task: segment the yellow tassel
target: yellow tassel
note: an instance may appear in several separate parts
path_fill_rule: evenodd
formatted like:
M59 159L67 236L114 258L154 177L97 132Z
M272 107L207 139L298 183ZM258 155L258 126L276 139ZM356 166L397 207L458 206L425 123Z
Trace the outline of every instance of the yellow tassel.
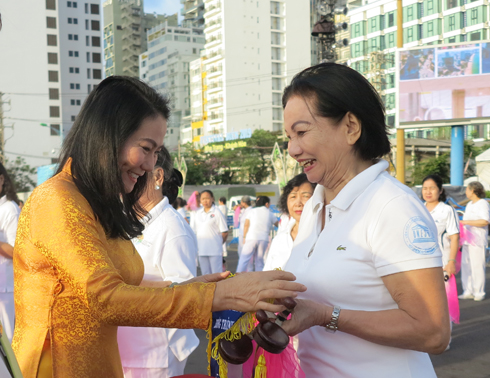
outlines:
M211 374L211 362L212 342L212 313L211 315L209 325L207 331L207 339L209 340L208 343L207 350L208 366L207 368L209 377Z
M254 378L266 378L267 376L267 370L265 357L263 354L259 356L259 357L255 370Z

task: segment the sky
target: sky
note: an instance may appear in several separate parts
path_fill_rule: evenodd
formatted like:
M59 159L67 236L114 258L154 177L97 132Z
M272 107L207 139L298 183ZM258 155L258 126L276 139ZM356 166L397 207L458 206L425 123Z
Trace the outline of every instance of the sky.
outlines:
M144 11L147 13L151 13L155 12L161 14L165 14L170 15L179 12L182 6L179 0L144 0Z

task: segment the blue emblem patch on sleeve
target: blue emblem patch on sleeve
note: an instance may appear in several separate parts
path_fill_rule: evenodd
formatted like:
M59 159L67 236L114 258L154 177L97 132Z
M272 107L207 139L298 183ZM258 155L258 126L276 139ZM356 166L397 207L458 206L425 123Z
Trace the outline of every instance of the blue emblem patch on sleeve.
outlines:
M427 255L433 254L437 248L437 244L436 239L431 230L425 222L423 218L417 216L410 219L405 226L404 231L404 240L407 246L413 251L418 254Z

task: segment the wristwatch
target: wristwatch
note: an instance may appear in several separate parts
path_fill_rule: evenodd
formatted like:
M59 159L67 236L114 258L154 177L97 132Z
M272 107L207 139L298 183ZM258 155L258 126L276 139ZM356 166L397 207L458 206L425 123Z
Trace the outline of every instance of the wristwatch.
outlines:
M325 327L326 331L331 332L329 333L334 333L337 331L338 327L338 322L341 310L339 306L334 306L330 321Z

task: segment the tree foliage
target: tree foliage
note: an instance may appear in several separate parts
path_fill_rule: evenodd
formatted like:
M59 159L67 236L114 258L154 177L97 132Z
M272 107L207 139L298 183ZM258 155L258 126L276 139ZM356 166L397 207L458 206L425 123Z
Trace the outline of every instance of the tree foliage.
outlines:
M412 173L412 185L421 185L423 180L426 176L431 174L435 174L439 175L442 179L444 183L448 183L450 179L450 173L449 154L445 153L437 157L431 158L421 162L416 163L413 168Z
M32 168L26 164L25 159L19 156L13 161L6 159L6 163L5 167L9 176L13 182L15 186L16 192L29 192L36 186L36 182L32 178L36 173L36 168Z

